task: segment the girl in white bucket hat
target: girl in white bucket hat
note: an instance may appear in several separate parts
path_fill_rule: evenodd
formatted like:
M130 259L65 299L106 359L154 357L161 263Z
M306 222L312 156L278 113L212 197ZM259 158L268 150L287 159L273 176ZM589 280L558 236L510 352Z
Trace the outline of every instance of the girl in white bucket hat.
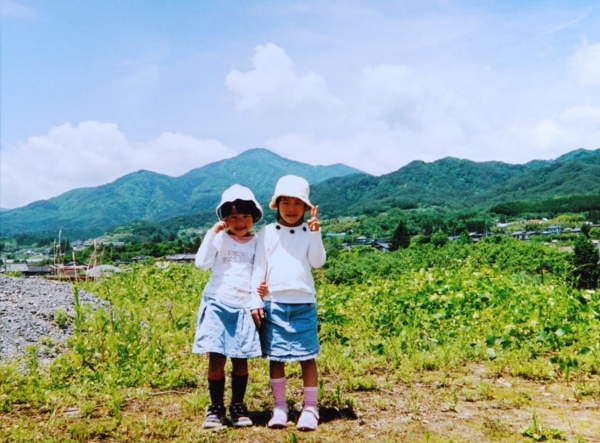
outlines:
M288 413L285 396L285 362L300 361L304 388L304 405L296 426L301 431L315 430L318 425L319 415L317 407L318 373L315 357L319 354L318 328L315 289L311 269L320 267L324 264L326 257L321 235L317 207L309 201L309 184L304 178L293 175L287 175L280 178L276 185L269 207L277 211L277 222L267 225L260 231L252 280L253 295L252 307L264 308L252 312L261 316L254 321L261 324L261 337L263 357L270 360L270 383L274 398L273 414L267 425L272 428L287 427ZM311 211L308 222L303 222L305 211ZM265 292L268 287L268 291L261 301L261 294Z
M250 309L251 299L251 277L257 242L256 237L250 233L253 224L262 218L262 209L250 189L236 184L224 191L220 202L216 209L219 220L206 234L195 257L195 265L202 269L212 269L211 276L203 291L203 296L200 306L192 352L200 354L209 353L208 382L211 403L202 426L206 428L222 427L227 421L224 403L225 367L227 357L231 357L232 365L231 384L232 392L230 408L231 425L238 427L253 425L243 401L248 380L248 369L247 358L261 356L260 338Z

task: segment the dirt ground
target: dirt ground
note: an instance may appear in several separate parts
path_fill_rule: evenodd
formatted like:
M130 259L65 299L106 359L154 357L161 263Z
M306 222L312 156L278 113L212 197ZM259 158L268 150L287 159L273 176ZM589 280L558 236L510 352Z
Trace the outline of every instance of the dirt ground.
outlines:
M293 422L297 416L297 409L290 414L290 422L287 430L270 430L266 426L270 414L253 412L255 427L248 429L227 429L215 432L201 429L202 416L197 416L197 421L191 420L190 436L195 435L190 441L276 442L280 443L303 442L466 442L470 443L557 441L584 443L600 443L600 380L596 379L583 384L565 382L541 383L515 378L486 378L484 368L475 366L467 375L452 377L435 372L424 373L421 379L408 384L401 381L377 380L377 389L351 393L353 407L344 409L321 408L321 423L317 432L305 433L296 431ZM172 401L174 407L181 399L156 400L161 403ZM301 398L300 386L291 395L295 398ZM149 410L156 410L157 405L146 404ZM336 382L330 376L328 383ZM176 406L171 412L177 414ZM326 385L324 390L333 388Z
M183 405L193 397L195 391L154 392L142 398L126 401L122 408L122 420L119 428L85 441L100 442L127 442L131 441L168 442L259 442L264 443L325 442L460 442L476 443L557 441L580 443L600 443L600 379L587 380L583 383L562 381L543 383L516 378L486 378L484 368L474 367L463 375L450 376L436 372L426 372L410 383L380 378L373 389L345 394L351 397L352 408L320 408L321 422L318 431L307 433L297 432L294 423L298 410L291 410L289 427L280 431L266 428L270 398L266 389L262 400L247 398L255 426L244 429L225 428L220 430L202 430L203 410L190 414ZM78 407L53 412L63 416L66 428L76 425L88 426L94 415L83 418ZM301 398L300 386L290 386L290 396ZM336 380L329 376L323 389L331 391ZM30 417L28 421L35 420L43 429L45 420L44 416ZM7 416L0 413L0 422L6 419L15 423L15 415ZM18 414L22 419L29 414L22 409Z
M596 381L596 397L587 396L576 400L572 387L565 383L540 384L520 379L481 380L476 376L464 380L456 379L446 386L441 386L439 382L421 381L410 387L400 383L391 383L388 389L358 394L358 406L355 410L358 420L335 420L322 424L322 429L333 428L349 437L347 441L408 442L415 441L445 441L478 443L489 442L527 442L551 440L553 434L556 441L600 443L600 405L598 397L598 385ZM474 382L483 384L486 392L472 388ZM330 441L326 439L316 441Z

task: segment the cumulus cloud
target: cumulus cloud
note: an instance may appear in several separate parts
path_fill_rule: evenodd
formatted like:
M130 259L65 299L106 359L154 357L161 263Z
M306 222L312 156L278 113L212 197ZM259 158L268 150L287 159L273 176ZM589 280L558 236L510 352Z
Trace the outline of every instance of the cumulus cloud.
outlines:
M287 132L282 128L279 134L270 137L261 145L285 157L310 164L323 164L342 163L373 174L387 173L400 168L415 158L414 151L418 150L420 160L431 161L445 155L465 153L464 142L466 136L464 127L468 126L462 113L463 101L453 90L432 84L423 76L413 72L408 64L384 64L368 65L359 69L350 88L354 92L345 97L344 105L332 112L321 114L309 123L303 122L302 131ZM312 115L318 111L313 109Z
M580 147L592 147L596 148L600 147L600 107L584 106L578 107L571 107L556 116L542 120L531 128L530 135L532 145L546 150L558 147L566 146L570 146L574 149Z
M236 155L234 151L216 140L202 140L176 133L164 133L154 140L138 143L131 143L115 124L88 120L76 126L65 124L51 129L46 135L29 137L25 142L3 148L1 170L0 206L9 208L21 206L36 200L47 199L76 188L102 185L141 168L173 176L180 175L211 162Z
M398 134L385 129L373 126L358 128L347 134L336 137L324 138L308 133L291 133L272 138L265 142L265 147L284 157L297 161L315 165L328 165L338 163L343 163L364 172L373 173L389 172L402 166L412 160L411 150Z
M484 147L479 155L474 155L467 157L475 160L499 160L511 163L523 163L536 159L553 159L569 151L581 148L590 149L600 149L600 107L584 105L567 107L562 111L542 117L528 120L521 119L505 122L503 127L479 132L471 139L471 143Z
M313 72L309 72L302 77L294 72L294 63L283 48L271 43L264 45L258 45L252 58L253 69L245 73L237 70L231 71L226 77L225 83L232 95L236 111L260 114L266 114L283 111L290 111L306 105L325 107L336 107L339 103L338 99L330 93L323 78Z
M569 64L573 74L583 87L587 87L600 88L600 43L592 44L585 42L580 46L569 60Z
M167 132L160 135L157 139L144 143L137 144L130 152L136 157L134 161L136 165L142 168L174 176L183 174L194 168L237 155L237 154L218 140L201 140L183 134Z

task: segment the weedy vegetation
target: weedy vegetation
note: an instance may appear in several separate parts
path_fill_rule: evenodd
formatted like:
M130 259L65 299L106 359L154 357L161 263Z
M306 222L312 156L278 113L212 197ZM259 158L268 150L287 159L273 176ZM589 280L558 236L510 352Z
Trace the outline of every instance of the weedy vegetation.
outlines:
M77 302L75 318L67 319L58 311L54 319L59 326L71 320L74 330L66 351L49 363L39 361L34 347L23 357L0 364L0 439L4 442L336 442L347 441L406 442L600 442L600 292L596 289L582 290L572 284L573 267L570 253L542 243L527 243L506 237L492 237L476 243L417 244L386 254L365 246L331 253L325 268L316 271L322 352L319 358L321 427L314 433L299 433L291 423L287 430L269 430L266 426L271 406L267 363L261 359L250 360L251 379L246 399L256 425L248 429L202 430L201 425L209 401L205 378L207 359L190 353L200 296L209 274L190 265L161 267L139 265L106 279L77 283L110 303L110 308L94 310ZM302 406L300 366L289 365L288 401L293 420Z

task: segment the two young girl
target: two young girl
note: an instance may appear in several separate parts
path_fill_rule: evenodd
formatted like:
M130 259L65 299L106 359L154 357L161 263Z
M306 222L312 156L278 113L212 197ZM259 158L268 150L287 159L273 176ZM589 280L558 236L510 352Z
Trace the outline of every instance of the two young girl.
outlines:
M216 224L206 236L197 254L196 265L205 268L212 267L213 273L203 294L193 352L209 352L208 378L212 404L203 423L205 427L219 426L225 422L223 395L225 381L224 368L226 356L232 357L232 401L230 412L234 426L248 426L252 424L243 402L247 378L247 358L261 355L270 361L270 383L274 398L273 414L268 423L269 428L284 428L288 422L288 411L285 395L285 362L300 361L304 388L304 406L297 423L298 430L308 431L317 429L319 417L317 406L318 372L315 359L319 352L318 329L315 290L311 270L324 264L326 256L321 237L317 206L313 206L309 199L309 183L304 179L293 174L279 178L269 207L277 211L277 222L267 225L254 237L249 233L252 223L261 219L262 213L250 190L236 185L225 192L216 213L222 219L227 216L228 234L233 242L233 250L222 240L216 242L217 236L226 228L222 221ZM241 263L252 263L251 252L254 246L255 252L250 280L248 266L240 265L236 258L246 257ZM232 226L234 214L239 219L245 215L247 222ZM260 330L260 346L256 348L257 330ZM240 244L249 246L241 256ZM226 268L221 262L238 263ZM310 218L304 223L304 215L310 210ZM242 199L239 188L244 188ZM234 212L229 212L229 201ZM199 257L213 258L201 261Z

